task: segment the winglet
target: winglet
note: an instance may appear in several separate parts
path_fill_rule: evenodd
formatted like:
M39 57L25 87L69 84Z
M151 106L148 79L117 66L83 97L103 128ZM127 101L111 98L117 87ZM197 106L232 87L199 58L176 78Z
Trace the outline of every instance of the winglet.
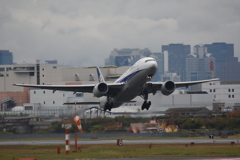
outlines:
M104 82L105 82L104 78L98 66L96 69L97 70L98 78L99 83Z

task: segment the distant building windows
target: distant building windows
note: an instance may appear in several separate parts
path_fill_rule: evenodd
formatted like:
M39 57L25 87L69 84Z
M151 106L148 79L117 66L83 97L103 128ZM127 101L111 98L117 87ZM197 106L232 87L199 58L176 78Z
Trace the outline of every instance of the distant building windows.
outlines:
M53 101L53 104L55 104L55 101Z
M212 92L212 89L210 89L210 92Z
M65 94L63 94L63 97L65 97Z
M231 95L228 95L229 98L231 98Z
M43 94L45 94L45 91L43 91Z
M234 92L234 89L232 89L232 92Z
M45 104L45 100L43 103Z
M234 95L232 95L232 98L234 98Z
M231 89L228 89L228 92L231 92Z
M212 85L212 83L208 83L211 85Z
M5 71L5 68L0 68L0 71Z
M216 92L215 88L214 90L213 88L213 92Z
M25 106L25 110L33 110L33 106Z
M44 75L41 76L44 77Z
M30 76L34 76L34 72L30 72L29 75Z
M76 97L83 97L83 93L76 93Z
M34 91L34 94L36 94L36 91Z

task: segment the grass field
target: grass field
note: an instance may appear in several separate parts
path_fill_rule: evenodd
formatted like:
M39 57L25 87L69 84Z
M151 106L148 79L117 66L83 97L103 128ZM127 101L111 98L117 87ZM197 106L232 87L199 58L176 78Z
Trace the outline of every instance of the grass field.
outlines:
M235 157L240 156L240 145L236 144L235 145L225 144L197 144L193 145L179 144L152 144L152 148L149 148L149 144L125 144L122 146L118 146L115 144L103 144L99 145L82 145L81 151L76 152L72 152L74 149L72 145L69 155L66 155L64 145L4 145L0 145L0 159L13 159L14 156L15 159L22 158L28 158L47 159L81 159L92 158L96 159L111 158L131 158L135 157L142 158L148 158L152 157L156 158L161 157ZM59 155L57 152L57 147L61 147L61 152Z

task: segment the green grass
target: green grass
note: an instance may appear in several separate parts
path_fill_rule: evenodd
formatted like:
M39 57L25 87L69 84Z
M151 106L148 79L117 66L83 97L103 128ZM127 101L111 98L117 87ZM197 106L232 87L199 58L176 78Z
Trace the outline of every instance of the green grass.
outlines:
M148 158L153 157L157 158L164 157L235 157L240 156L240 145L236 144L232 146L229 144L196 144L192 146L190 145L186 146L185 144L153 144L151 149L149 148L149 144L125 144L122 146L118 146L115 144L111 144L91 145L82 145L82 152L73 152L71 151L69 155L65 155L64 145L17 145L14 146L10 145L0 145L0 159L13 159L13 157L17 158L26 158L49 159L77 159L92 158L96 159L113 158L134 158L132 157L141 158ZM61 147L61 153L57 155L57 147ZM70 150L74 150L73 144Z

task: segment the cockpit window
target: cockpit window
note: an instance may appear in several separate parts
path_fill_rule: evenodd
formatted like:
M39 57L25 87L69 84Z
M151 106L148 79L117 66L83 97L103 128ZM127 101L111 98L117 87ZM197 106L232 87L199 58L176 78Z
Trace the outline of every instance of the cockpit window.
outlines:
M147 59L149 60L145 60L145 64L146 63L150 61L156 61L153 59Z

